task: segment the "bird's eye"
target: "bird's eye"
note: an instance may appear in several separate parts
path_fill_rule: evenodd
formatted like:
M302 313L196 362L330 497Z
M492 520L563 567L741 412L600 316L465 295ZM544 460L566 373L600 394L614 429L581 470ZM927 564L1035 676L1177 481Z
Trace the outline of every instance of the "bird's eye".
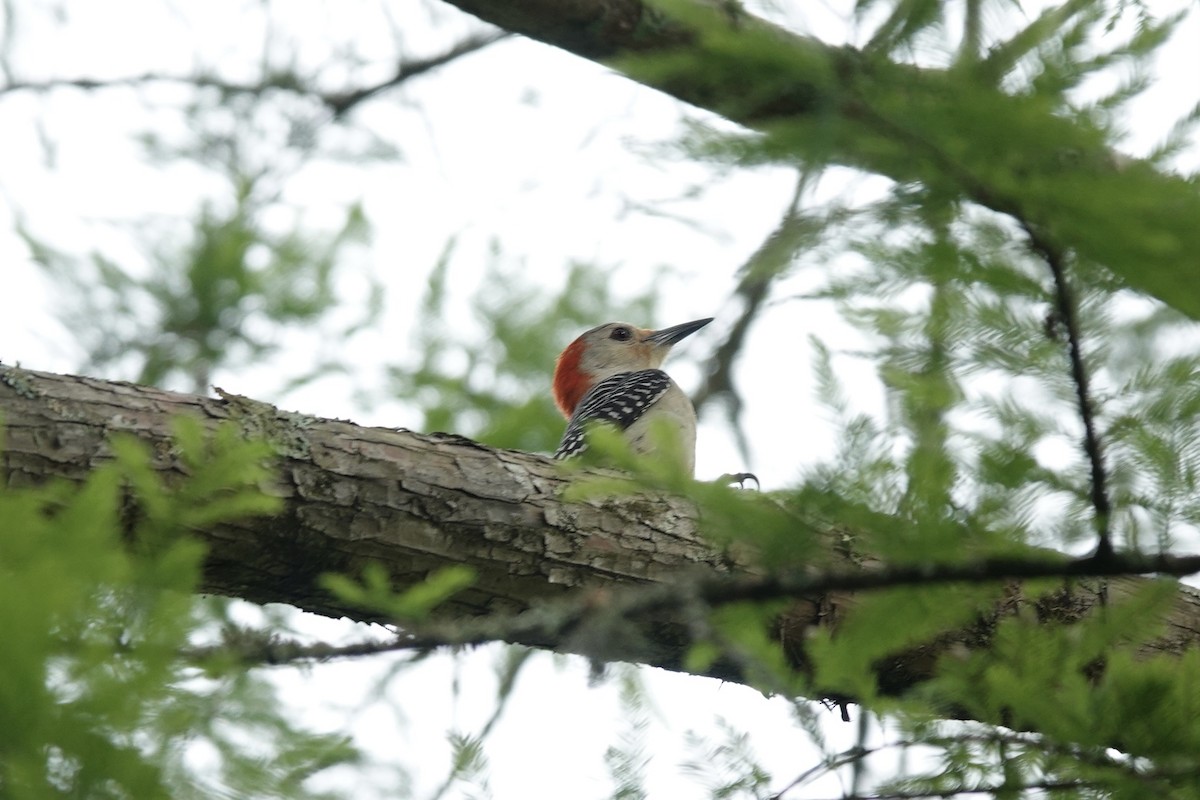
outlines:
M627 341L632 337L632 333L629 328L621 326L613 329L610 335L610 338L617 341Z

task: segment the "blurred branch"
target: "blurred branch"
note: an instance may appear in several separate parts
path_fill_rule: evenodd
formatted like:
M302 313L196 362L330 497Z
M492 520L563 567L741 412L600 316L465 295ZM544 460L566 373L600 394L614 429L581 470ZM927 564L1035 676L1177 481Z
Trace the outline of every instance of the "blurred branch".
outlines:
M743 460L749 460L750 450L742 424L743 401L736 389L733 372L735 363L741 354L749 330L769 296L771 284L789 267L799 246L812 232L812 223L800 214L800 202L809 181L809 173L802 173L797 182L796 190L780 222L739 270L740 279L734 293L742 302L741 312L723 342L709 361L707 375L692 399L698 412L713 399L723 402Z
M11 80L0 87L0 95L24 91L37 92L46 92L64 88L75 88L85 90L94 90L121 87L134 87L155 83L176 83L218 89L224 93L260 95L273 90L302 91L302 78L292 73L276 73L259 82L232 82L211 75L199 74L188 76L180 76L157 73L145 73L138 75L106 79L80 78L54 78L38 81Z
M395 75L381 83L338 95L322 95L322 101L331 108L336 118L340 117L359 103L378 94L447 64L461 57L478 51L488 46L513 35L503 30L476 34L463 39L440 55L413 61L402 60Z
M767 800L782 800L786 794L820 777L836 771L845 766L863 763L870 756L883 751L908 744L907 742L897 743L888 743L868 748L857 745L839 753L828 754L821 762L803 772L782 789L772 794Z
M817 573L789 572L764 575L685 575L664 583L593 588L513 615L495 614L482 619L445 621L408 621L395 639L360 642L339 646L322 643L307 644L241 631L220 645L190 650L187 656L199 659L230 652L248 663L272 665L308 660L328 660L399 651L426 651L445 646L479 645L496 641L559 647L571 641L572 634L600 620L615 617L630 621L668 612L675 614L690 611L699 600L708 610L735 603L802 599L834 593L877 591L904 587L995 583L1046 579L1127 578L1146 575L1182 576L1200 573L1200 555L1147 555L1117 552L1102 561L1093 557L1064 559L1051 552L1041 556L992 558L959 564L900 566L826 571Z
M1044 259L1052 273L1055 290L1055 304L1054 315L1065 330L1071 374L1076 393L1077 408L1084 430L1083 447L1089 464L1091 477L1091 499L1098 542L1094 557L1100 559L1111 557L1114 551L1110 531L1111 506L1107 485L1107 472L1104 461L1103 446L1096 427L1094 403L1089 387L1089 377L1084 359L1077 304L1069 283L1067 273L1066 255L1051 244L1037 231L1027 224L1024 228L1034 251Z
M554 0L448 0L449 4L499 27L592 59L598 60L613 57L623 51L650 52L692 42L695 38L695 31L640 0L584 0L568 3Z
M862 794L856 793L839 795L835 800L926 800L955 798L961 795L1002 797L1011 793L1017 797L1023 792L1060 792L1077 793L1088 788L1103 787L1103 783L1077 778L1066 780L1055 780L1020 782L1014 785L1005 784L973 787L964 786L955 788L903 791L885 791L877 793Z
M425 58L399 61L395 74L379 83L343 92L322 92L310 85L304 76L288 71L268 72L261 80L249 82L230 81L211 74L175 75L152 73L109 79L75 78L56 78L39 81L10 80L0 86L0 95L23 91L46 92L64 88L73 88L91 91L119 87L135 87L158 83L171 83L216 89L224 94L258 96L278 91L314 98L330 109L335 118L339 118L364 100L428 73L510 36L505 31L491 31L467 37L440 54Z
M965 71L925 68L799 34L744 12L731 13L732 4L709 4L692 0L577 0L446 0L449 4L498 26L619 69L632 79L766 135L763 153L794 163L799 158L862 169L902 184L924 184L1054 234L1054 244L1112 269L1132 285L1195 317L1200 317L1200 298L1189 283L1200 247L1200 227L1188 222L1200 217L1200 198L1187 177L1160 170L1148 161L1132 159L1111 149L1108 134L1071 109L1068 97L1002 91L1003 81ZM1136 236L1112 237L1130 219L1144 220ZM947 104L946 97L971 96L972 103ZM1169 198L1150 211L1145 198ZM1070 18L1081 6L1069 2L1062 11ZM995 142L1003 142L1004 159L996 159ZM1021 177L1039 176L1036 185Z

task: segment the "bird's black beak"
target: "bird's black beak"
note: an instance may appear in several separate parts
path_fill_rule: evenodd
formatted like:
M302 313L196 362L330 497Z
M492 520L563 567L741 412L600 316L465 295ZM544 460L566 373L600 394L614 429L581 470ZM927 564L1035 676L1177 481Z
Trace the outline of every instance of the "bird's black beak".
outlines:
M652 333L643 341L659 346L671 346L707 325L714 318L705 318L665 328Z

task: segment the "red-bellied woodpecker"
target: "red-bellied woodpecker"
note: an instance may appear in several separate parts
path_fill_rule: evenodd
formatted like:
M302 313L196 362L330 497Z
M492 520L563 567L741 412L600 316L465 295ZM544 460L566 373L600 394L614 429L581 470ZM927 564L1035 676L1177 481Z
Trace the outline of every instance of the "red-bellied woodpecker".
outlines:
M711 322L711 317L654 331L619 322L607 323L583 333L560 354L555 370L553 392L557 405L569 422L555 455L559 460L580 453L586 448L584 437L586 427L593 422L611 423L623 431L634 452L645 453L654 448L648 432L660 420L667 420L677 431L683 466L689 475L693 473L696 431L696 415L690 400L668 375L659 368L673 345Z

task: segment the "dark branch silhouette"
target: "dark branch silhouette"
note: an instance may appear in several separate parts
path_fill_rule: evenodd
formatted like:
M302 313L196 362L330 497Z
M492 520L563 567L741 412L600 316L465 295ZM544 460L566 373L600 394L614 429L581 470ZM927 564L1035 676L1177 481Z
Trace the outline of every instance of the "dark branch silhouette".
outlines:
M739 281L734 293L742 302L742 308L724 340L709 361L705 379L692 398L698 413L711 401L723 402L731 428L735 433L742 458L749 459L749 447L742 425L743 402L734 381L734 366L746 343L749 330L766 304L773 283L787 271L808 227L807 221L800 213L800 202L808 183L807 174L802 174L797 182L796 190L780 222L739 269Z
M338 95L321 95L322 101L332 109L335 117L342 117L348 111L363 101L412 79L434 70L463 56L475 52L513 35L504 31L492 31L475 35L462 40L440 55L411 61L402 60L395 74L387 80L375 85L361 88Z
M55 78L37 81L10 80L0 86L0 95L24 91L42 93L65 88L72 88L91 91L117 87L134 87L160 83L173 83L215 89L224 94L261 96L274 92L282 92L313 98L329 109L335 119L343 116L362 102L417 77L421 77L462 57L478 51L512 35L503 31L489 31L467 37L440 54L420 59L401 59L393 75L378 83L340 92L323 92L316 89L306 77L290 71L272 71L264 74L261 80L248 82L228 80L213 74L174 75L159 73L149 73L108 79L78 78Z
M961 583L978 584L1049 578L1086 578L1150 575L1186 576L1200 572L1200 555L1143 555L1135 553L1114 553L1104 558L1028 557L993 558L959 564L924 564L855 570L836 570L813 574L792 572L755 576L684 575L667 584L612 587L600 592L586 592L547 602L531 610L511 615L497 614L479 619L448 622L402 621L395 639L366 641L337 646L261 637L252 631L234 630L221 645L189 651L189 656L199 661L216 654L235 655L245 663L270 665L309 660L328 660L399 651L425 651L451 645L477 645L495 641L523 643L560 642L601 618L637 619L656 614L682 614L699 608L711 609L738 602L807 598L837 592L868 592L907 586L931 586Z
M1072 380L1075 386L1077 407L1084 430L1083 447L1089 464L1091 477L1091 500L1095 516L1094 520L1098 541L1095 558L1100 559L1110 557L1114 552L1110 529L1111 506L1107 486L1107 474L1102 443L1096 426L1094 405L1090 390L1088 372L1084 359L1077 304L1069 282L1065 254L1053 245L1028 223L1022 222L1033 248L1044 260L1052 273L1055 292L1055 307L1053 313L1065 332Z

